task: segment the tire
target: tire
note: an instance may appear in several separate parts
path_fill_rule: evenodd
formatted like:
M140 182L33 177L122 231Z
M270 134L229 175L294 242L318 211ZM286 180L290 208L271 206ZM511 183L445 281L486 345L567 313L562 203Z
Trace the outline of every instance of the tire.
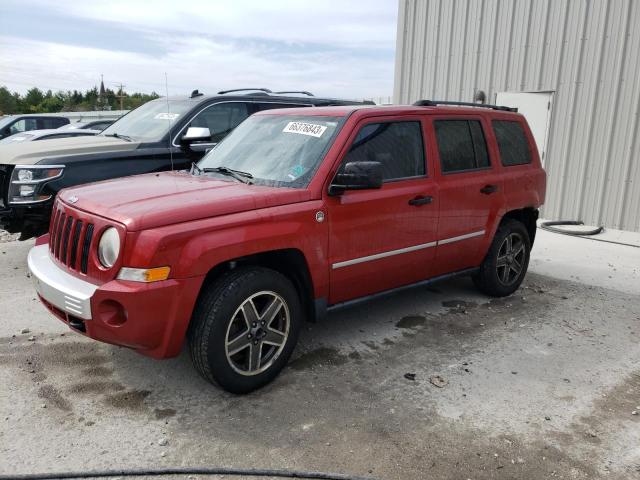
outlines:
M230 392L240 394L251 392L271 382L285 366L295 347L303 317L300 301L295 287L285 276L273 270L261 267L240 267L227 273L206 288L197 303L188 332L188 341L192 360L195 367L204 378Z
M500 223L488 252L480 267L479 272L472 277L477 288L485 294L496 297L501 297L509 295L516 291L522 282L527 271L530 255L531 245L527 229L521 222L512 219L508 219Z

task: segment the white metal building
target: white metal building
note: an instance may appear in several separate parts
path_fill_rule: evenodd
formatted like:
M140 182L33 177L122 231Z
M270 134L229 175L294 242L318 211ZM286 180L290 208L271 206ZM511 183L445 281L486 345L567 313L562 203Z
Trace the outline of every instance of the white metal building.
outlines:
M399 0L399 11L394 96L394 103L409 103L422 99L473 101L477 91L484 91L487 102L516 106L528 119L539 147L548 176L547 200L543 213L546 218L582 220L589 224L602 224L611 228L640 231L640 32L640 0Z

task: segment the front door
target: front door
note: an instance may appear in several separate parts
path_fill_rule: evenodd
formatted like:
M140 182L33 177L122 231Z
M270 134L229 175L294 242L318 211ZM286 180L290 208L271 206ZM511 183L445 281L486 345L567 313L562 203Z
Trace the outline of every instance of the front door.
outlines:
M330 291L329 303L334 304L418 281L430 276L435 255L438 203L438 188L427 166L423 136L424 125L419 116L410 121L385 118L367 119L358 126L351 138L351 146L341 162L341 169L347 162L374 161L382 163L384 183L381 189L347 191L338 196L328 198L327 205L329 224Z
M455 272L479 265L492 235L504 198L503 183L495 168L497 160L489 154L485 132L490 128L480 116L461 116L454 119L434 117L429 130L434 139L435 155L438 159L436 173L440 189L440 203L437 256L434 275L440 275Z

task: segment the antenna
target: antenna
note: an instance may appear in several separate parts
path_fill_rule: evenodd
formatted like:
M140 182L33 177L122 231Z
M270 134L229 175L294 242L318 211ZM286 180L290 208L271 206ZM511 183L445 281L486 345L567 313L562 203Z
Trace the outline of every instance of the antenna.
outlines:
M172 121L170 113L169 91L168 90L168 79L166 71L165 74L165 86L166 94L167 112L167 116L169 123L169 132L168 145L170 156L171 167L171 171L175 170L174 169L173 157L172 146Z

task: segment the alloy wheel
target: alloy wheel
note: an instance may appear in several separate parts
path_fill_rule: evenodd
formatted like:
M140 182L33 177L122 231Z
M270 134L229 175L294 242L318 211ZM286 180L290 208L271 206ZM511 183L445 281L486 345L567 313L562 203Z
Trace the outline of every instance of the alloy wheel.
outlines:
M524 267L526 253L524 240L519 233L510 233L503 241L498 251L496 266L498 280L504 285L511 285L518 279Z
M225 341L225 354L230 366L240 375L251 376L264 372L273 364L283 351L289 334L290 326L290 314L287 304L281 296L271 291L261 291L250 296L237 308L228 324Z

